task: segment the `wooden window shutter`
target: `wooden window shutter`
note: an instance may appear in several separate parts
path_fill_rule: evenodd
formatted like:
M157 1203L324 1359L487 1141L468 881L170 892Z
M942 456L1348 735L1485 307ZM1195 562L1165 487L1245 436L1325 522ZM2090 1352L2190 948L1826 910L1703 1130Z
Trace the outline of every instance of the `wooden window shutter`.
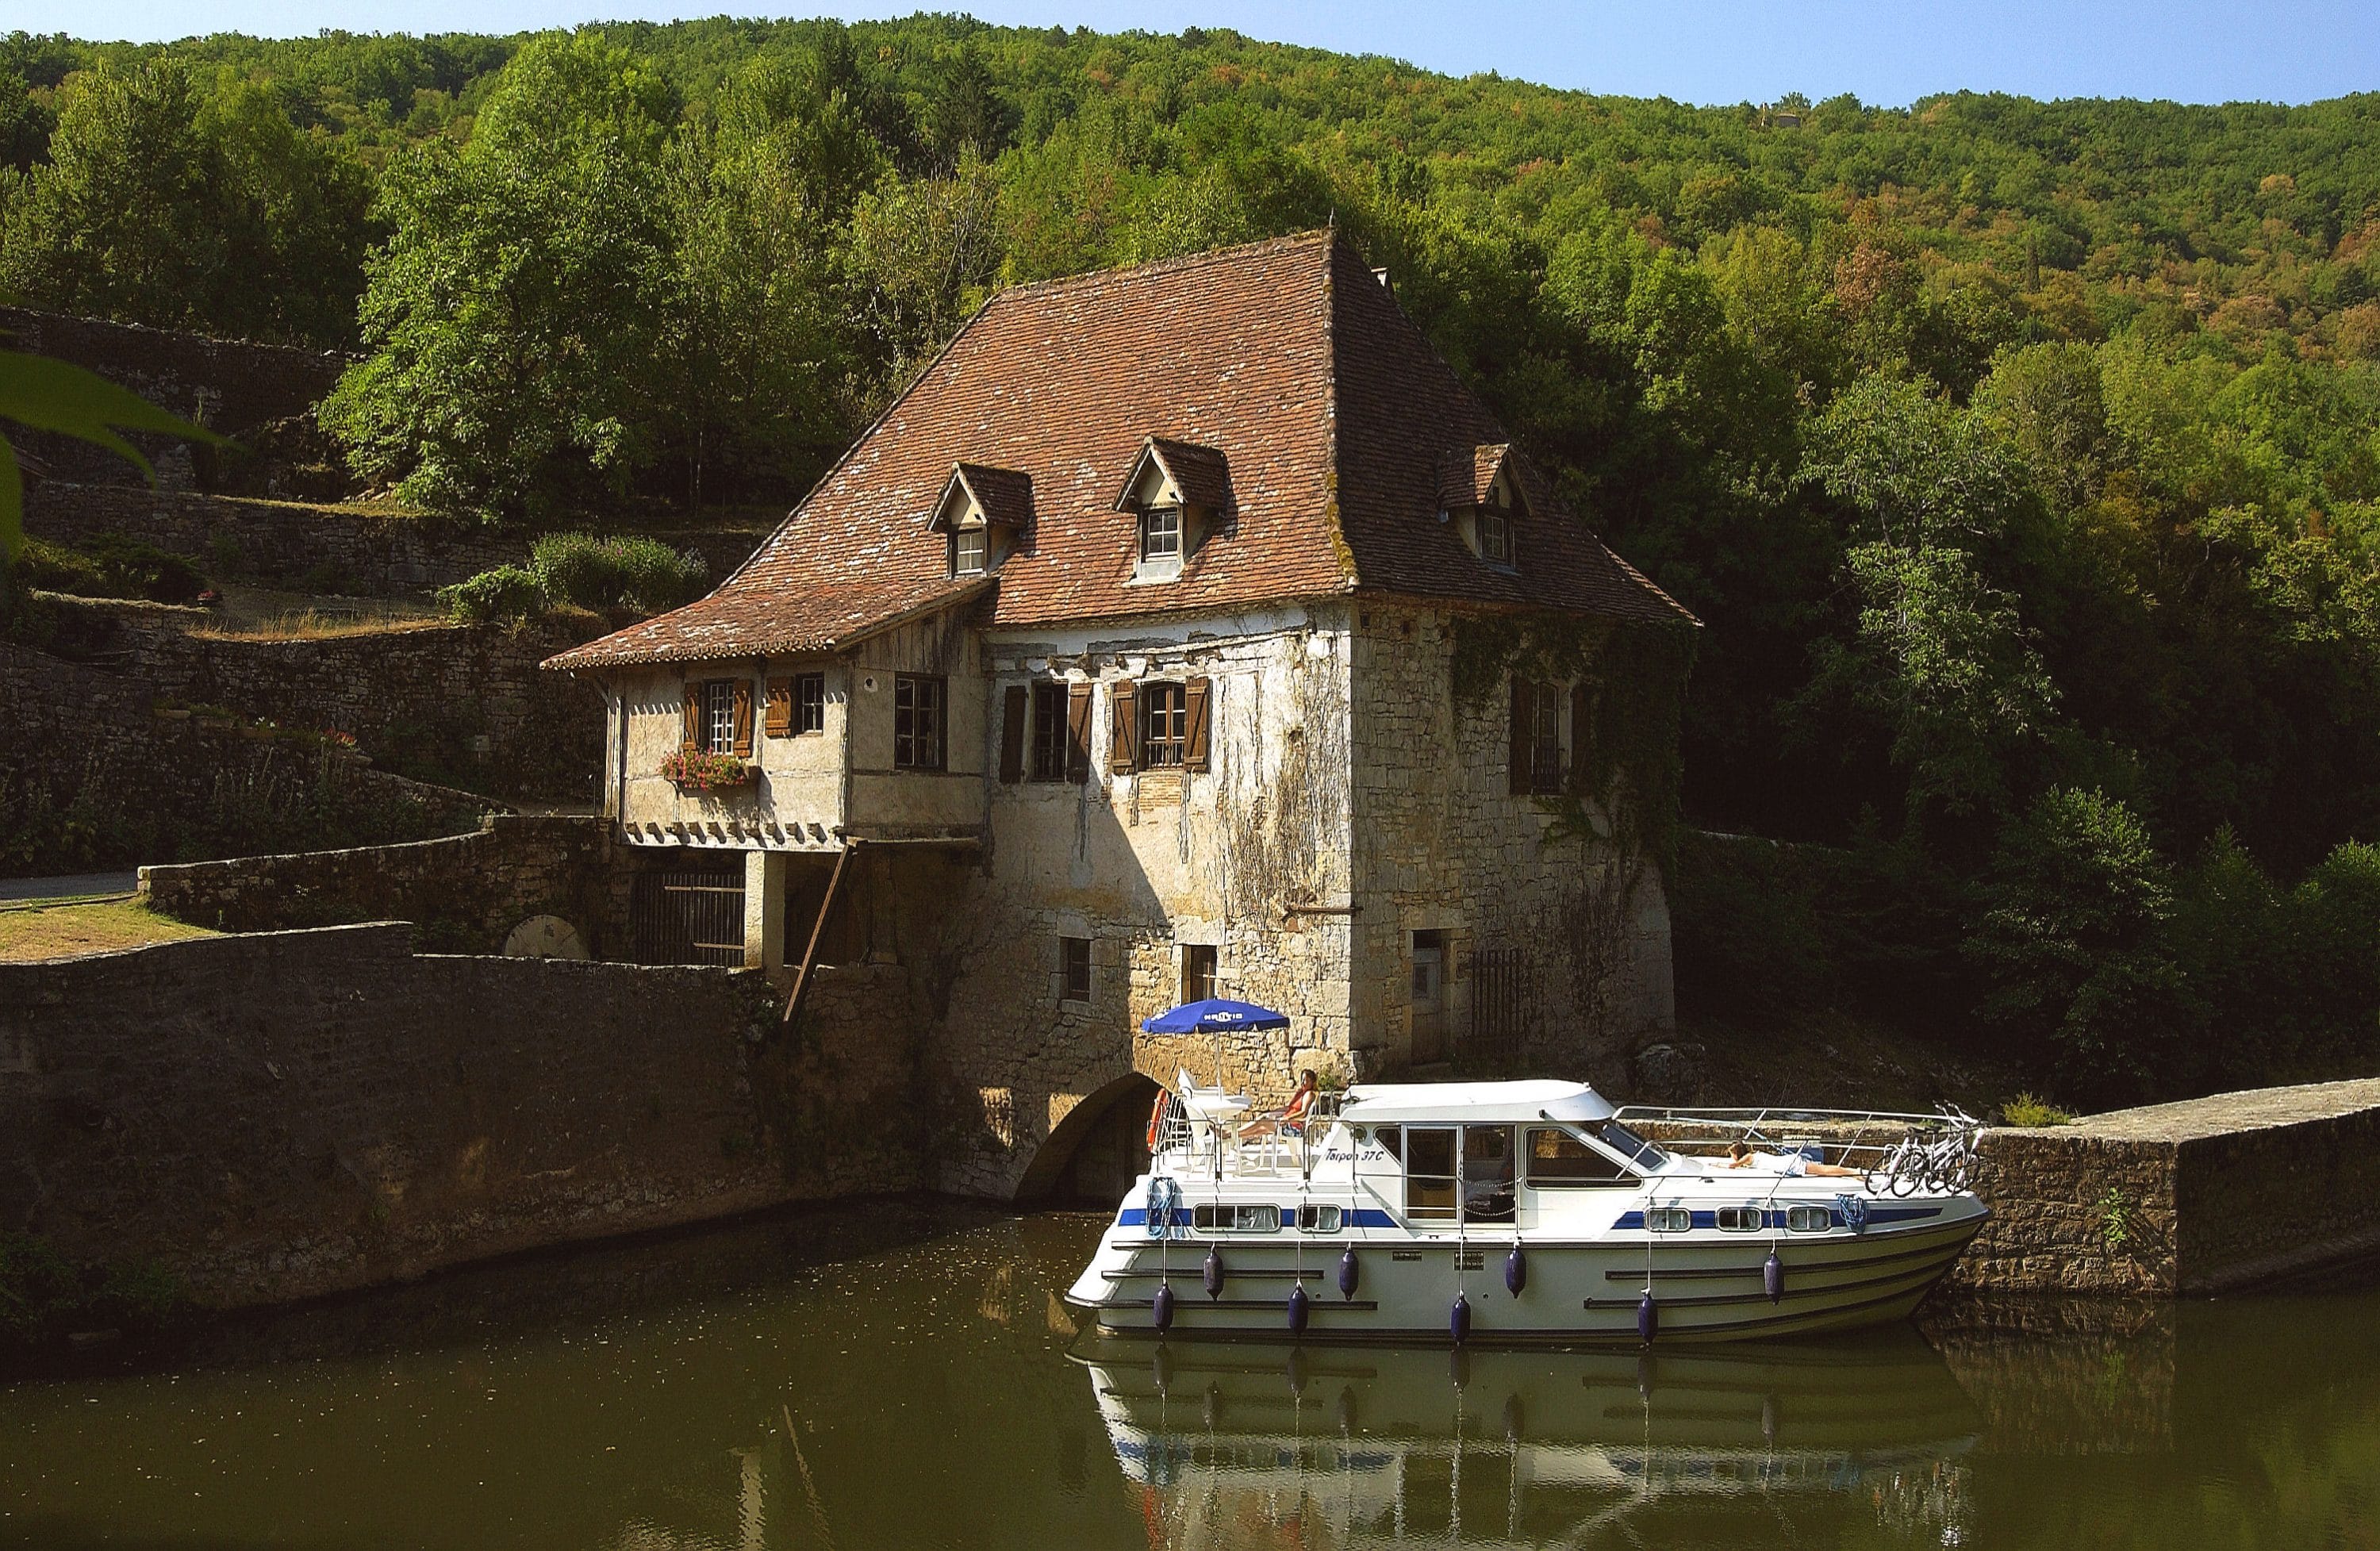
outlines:
M702 745L702 699L700 684L687 682L683 690L682 730L682 752L690 755L699 752Z
M740 677L733 682L733 751L739 757L749 758L753 751L753 702L752 685L749 678Z
M1512 679L1509 740L1509 792L1512 794L1525 794L1532 791L1532 746L1534 697L1530 682L1517 674Z
M1570 785L1573 791L1581 790L1587 769L1587 756L1593 723L1593 697L1589 686L1583 681L1572 686L1571 698Z
M1002 782L1014 784L1022 781L1026 727L1029 716L1029 692L1026 685L1013 685L1006 688L1004 696L1004 715L1002 734L999 778Z
M1094 697L1093 686L1087 684L1068 685L1066 779L1076 784L1087 783L1091 764L1091 733Z
M793 701L791 678L787 677L774 677L766 681L764 732L769 737L783 737L792 735Z
M1137 761L1136 685L1129 681L1120 681L1111 685L1111 725L1110 769L1113 773L1130 773L1135 769Z
M1187 771L1203 772L1209 769L1209 709L1210 680L1202 677L1187 679L1184 687L1185 722L1184 767Z

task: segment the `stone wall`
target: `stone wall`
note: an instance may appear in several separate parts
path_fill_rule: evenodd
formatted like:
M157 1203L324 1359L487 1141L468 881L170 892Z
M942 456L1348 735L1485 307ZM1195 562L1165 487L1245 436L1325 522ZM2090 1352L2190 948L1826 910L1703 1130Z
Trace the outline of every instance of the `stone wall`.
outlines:
M36 1234L76 1262L150 1261L172 1269L204 1303L225 1307L318 1295L529 1248L708 1218L793 1200L916 1185L909 1047L892 1032L901 1014L865 976L827 992L795 1036L778 1034L774 988L748 972L411 953L406 927L385 925L200 939L78 959L0 965L0 1226Z
M346 368L350 358L336 353L223 339L136 325L0 306L0 333L7 335L7 347L71 362L131 390L156 406L239 441L253 443L264 427L310 416ZM112 453L65 437L33 433L26 446L55 478L130 484L140 481L139 470ZM137 433L132 440L149 454L168 487L186 488L200 476L186 443Z
M2380 1079L2254 1090L2085 1118L2067 1127L1985 1133L1979 1191L1996 1215L1954 1272L1954 1280L1980 1288L2163 1296L2220 1291L2380 1249Z
M601 779L606 709L599 690L567 675L540 672L544 658L602 632L604 624L589 619L553 620L528 626L423 624L298 639L226 637L192 633L206 618L193 610L150 604L62 600L58 605L79 648L152 685L158 694L190 704L218 705L302 731L346 731L376 762L446 784L548 801L582 802L594 798Z
M51 480L38 481L25 492L24 525L29 535L70 547L85 547L103 535L116 533L190 559L211 576L295 587L311 592L362 596L416 593L456 582L488 568L526 559L527 539L396 510L249 499L180 490Z
M488 804L468 794L351 765L316 746L281 739L260 741L239 729L187 717L169 719L154 709L154 689L146 681L0 643L0 867L48 870L183 855L283 849L302 834L344 844L408 840L470 828Z
M176 919L225 930L252 932L399 920L415 923L420 945L442 952L500 952L512 931L528 917L552 915L570 924L592 958L629 959L625 878L618 875L609 825L599 818L490 815L476 832L410 843L141 867L140 891L151 907Z
M1631 1046L1674 1024L1668 911L1660 869L1649 856L1623 849L1624 827L1590 797L1572 806L1509 791L1511 697L1504 681L1467 702L1453 688L1454 619L1439 612L1365 605L1352 631L1354 866L1354 1019L1390 1070L1434 1058L1586 1077L1622 1092ZM1415 1038L1412 994L1415 933L1437 931L1444 952L1443 1030L1435 1053ZM1583 757L1567 685L1557 697L1564 770ZM1503 954L1495 993L1472 979L1475 954Z

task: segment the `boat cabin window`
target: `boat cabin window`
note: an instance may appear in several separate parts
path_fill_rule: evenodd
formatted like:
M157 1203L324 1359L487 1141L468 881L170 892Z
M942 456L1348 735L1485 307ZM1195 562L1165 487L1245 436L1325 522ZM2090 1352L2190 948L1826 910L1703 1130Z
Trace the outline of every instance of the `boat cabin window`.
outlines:
M1451 1220L1455 1217L1457 1186L1456 1156L1457 1132L1453 1128L1403 1127L1406 1214L1415 1220Z
M1693 1214L1689 1209L1682 1207L1650 1207L1645 1213L1646 1228L1654 1233L1685 1232L1691 1230Z
M1633 1187L1638 1182L1634 1174L1599 1149L1560 1129L1534 1127L1527 1129L1527 1182L1532 1188Z
M1463 1127L1463 1218L1466 1222L1509 1223L1514 1220L1515 1162L1512 1127L1505 1125L1475 1125Z
M1297 1226L1303 1231L1319 1233L1334 1233L1341 1230L1342 1224L1342 1210L1339 1205L1307 1204L1299 1206L1297 1213Z
M1625 1159L1645 1171L1656 1169L1666 1160L1667 1156L1661 1149L1639 1136L1616 1121L1606 1121L1594 1129L1594 1134Z
M1789 1230L1798 1232L1826 1231L1832 1227L1832 1215L1828 1207L1811 1206L1793 1206L1787 1209L1786 1225Z
M1390 1157L1402 1161L1403 1157L1402 1139L1401 1127L1391 1125L1374 1128L1374 1136Z
M1281 1208L1272 1205L1230 1204L1205 1204L1193 1206L1193 1225L1196 1230L1205 1231L1264 1233L1277 1232L1281 1225Z
M1757 1231L1765 1226L1766 1214L1762 1207L1756 1206L1721 1206L1716 1213L1717 1226L1723 1230L1740 1232Z

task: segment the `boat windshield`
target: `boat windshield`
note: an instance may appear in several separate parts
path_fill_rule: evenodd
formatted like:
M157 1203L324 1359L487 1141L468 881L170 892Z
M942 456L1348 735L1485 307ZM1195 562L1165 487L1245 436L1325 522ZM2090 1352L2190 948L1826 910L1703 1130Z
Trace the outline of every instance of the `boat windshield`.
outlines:
M1594 1131L1599 1139L1641 1170L1651 1171L1659 1168L1668 1156L1658 1147L1639 1136L1616 1121L1605 1121Z

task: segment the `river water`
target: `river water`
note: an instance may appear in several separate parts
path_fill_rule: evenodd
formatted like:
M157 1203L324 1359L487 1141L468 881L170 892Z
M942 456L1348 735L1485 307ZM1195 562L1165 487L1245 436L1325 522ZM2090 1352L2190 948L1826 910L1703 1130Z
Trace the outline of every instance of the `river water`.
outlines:
M1088 1215L998 1216L942 1205L892 1202L512 1264L231 1327L115 1372L0 1387L0 1546L208 1551L272 1547L770 1548L884 1551L935 1547L1311 1548L1377 1546L2319 1547L2380 1545L2380 1277L2213 1303L2133 1307L2029 1301L1962 1308L1853 1340L1687 1351L1517 1353L1094 1343L1078 1337L1059 1299L1099 1230Z

